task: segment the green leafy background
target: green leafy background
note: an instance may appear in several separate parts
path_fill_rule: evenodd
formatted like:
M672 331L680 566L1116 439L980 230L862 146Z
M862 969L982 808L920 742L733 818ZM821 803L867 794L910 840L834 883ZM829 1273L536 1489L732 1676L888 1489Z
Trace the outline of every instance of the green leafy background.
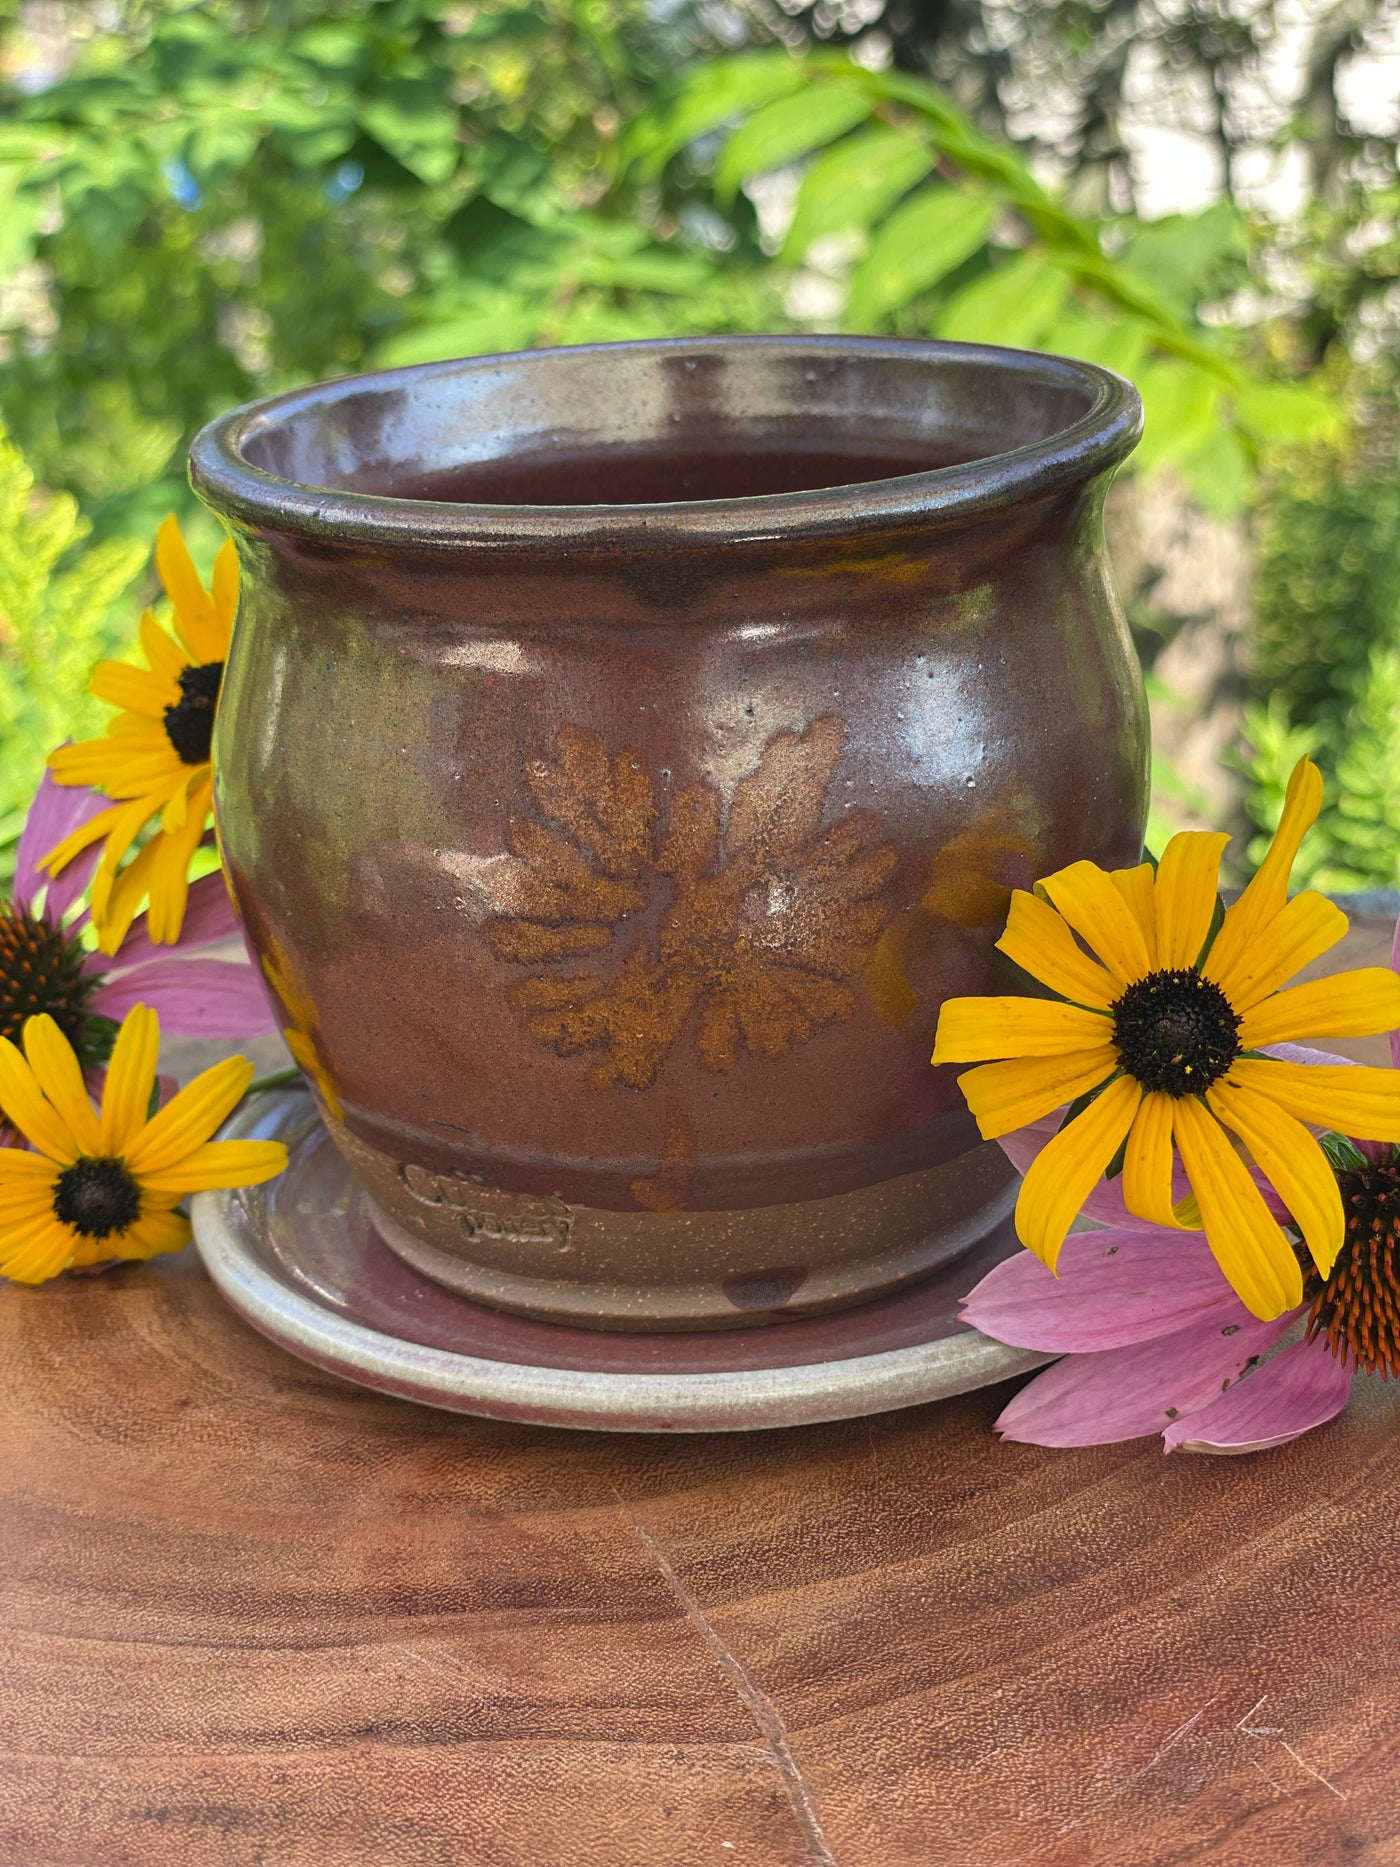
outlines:
M180 510L207 559L215 534L188 496L182 460L190 435L219 409L290 384L360 369L503 349L662 334L804 327L972 338L1060 351L1121 369L1141 387L1148 427L1132 470L1143 483L1164 475L1213 523L1245 528L1257 557L1250 704L1234 749L1246 826L1270 827L1290 761L1306 748L1324 760L1333 798L1312 862L1332 887L1394 886L1400 866L1400 485L1385 410L1394 403L1389 343L1358 346L1352 327L1395 275L1394 192L1372 177L1313 203L1311 228L1269 226L1226 196L1202 213L1148 221L1085 199L1089 159L1053 178L965 82L939 82L938 47L879 66L859 45L821 44L805 12L777 44L761 10L735 9L740 50L720 47L700 10L587 0L370 0L312 5L295 0L115 0L106 10L59 6L61 56L37 41L33 17L0 0L0 727L0 846L9 843L48 746L98 723L81 689L93 659L130 641L137 606L153 594L147 542L164 511ZM1308 291L1283 314L1259 287L1284 252L1309 255ZM1156 834L1194 815L1191 781L1162 764ZM1136 622L1150 664L1162 629L1149 597ZM762 211L775 174L788 190L782 226ZM1072 46L1082 8L1055 11ZM1363 246L1346 230L1381 225ZM1259 310L1222 316L1253 294Z

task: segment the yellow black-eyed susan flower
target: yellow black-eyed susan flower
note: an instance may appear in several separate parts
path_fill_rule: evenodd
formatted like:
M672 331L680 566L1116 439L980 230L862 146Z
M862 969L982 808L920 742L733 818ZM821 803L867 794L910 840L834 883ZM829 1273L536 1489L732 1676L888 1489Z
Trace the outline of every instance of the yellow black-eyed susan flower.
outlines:
M1388 968L1363 968L1281 991L1287 981L1346 934L1342 910L1314 891L1287 898L1289 871L1323 798L1320 774L1305 758L1291 775L1282 819L1265 859L1239 899L1218 917L1217 877L1224 835L1188 832L1172 837L1159 864L1110 872L1080 861L1014 895L1000 949L1058 996L955 998L941 1008L934 1063L992 1060L958 1079L984 1138L1002 1137L1070 1102L1072 1112L1027 1171L1016 1208L1019 1237L1050 1267L1093 1185L1121 1154L1123 1202L1139 1218L1181 1229L1202 1229L1225 1275L1255 1316L1273 1318L1303 1301L1301 1266L1258 1181L1272 1187L1301 1233L1321 1276L1330 1275L1346 1234L1335 1174L1307 1123L1375 1141L1400 1141L1400 1071L1299 1063L1265 1051L1294 1039L1371 1035L1400 1028L1400 979ZM1173 1201L1174 1155L1185 1170L1192 1197ZM1231 1133L1256 1165L1252 1173Z
M226 542L217 554L209 590L199 577L174 516L158 528L156 564L173 609L174 637L147 611L141 616L140 635L147 668L116 661L99 662L89 686L97 697L120 709L103 737L58 749L47 761L58 784L96 788L113 804L74 830L45 859L49 873L56 874L81 851L101 839L106 845L92 881L91 908L100 950L115 953L144 899L150 898L147 919L151 940L163 944L177 941L183 923L191 859L205 832L212 806L211 738L238 596L238 567L232 543ZM120 864L147 825L157 815L160 823L125 868Z
M23 1027L22 1048L0 1038L0 1109L8 1123L31 1143L31 1149L0 1148L0 1274L18 1282L39 1283L69 1268L89 1266L112 1258L141 1259L182 1248L190 1240L190 1221L176 1209L187 1195L204 1189L253 1184L275 1177L287 1164L282 1143L209 1139L248 1090L253 1065L241 1057L228 1059L197 1077L152 1115L160 1027L156 1014L140 1004L128 1013L117 1036L98 1110L89 1096L78 1057L51 1016L32 1016Z

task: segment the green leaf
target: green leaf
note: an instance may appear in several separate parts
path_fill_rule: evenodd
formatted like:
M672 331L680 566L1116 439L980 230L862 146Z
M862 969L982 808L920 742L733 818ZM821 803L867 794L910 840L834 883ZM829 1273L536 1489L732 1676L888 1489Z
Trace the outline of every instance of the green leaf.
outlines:
M1135 464L1145 472L1179 460L1209 440L1216 423L1221 392L1219 383L1191 365L1176 360L1151 362L1139 372L1138 383L1147 420Z
M1179 459L1178 467L1194 499L1210 516L1223 520L1236 516L1245 506L1254 474L1254 463L1238 434L1231 427L1218 427L1202 442Z
M809 82L798 92L768 104L730 137L717 164L715 176L716 197L723 205L732 199L740 183L752 176L778 169L837 139L870 116L871 100L863 91L853 86Z
M190 171L200 184L207 187L223 177L246 167L257 150L261 135L261 127L256 118L219 109L206 115L193 131L187 144L186 157Z
M21 187L26 177L26 166L17 162L0 162L0 280L32 259L41 216L42 202L38 193Z
M672 156L701 136L803 86L809 79L803 64L783 49L716 60L702 66L668 106L646 113L633 124L622 146L623 166L636 162L650 175L658 172Z
M1065 304L1070 282L1064 269L1033 253L1022 253L990 268L949 300L938 319L937 335L950 340L1032 347L1042 346Z
M443 101L439 89L426 83L403 82L360 106L359 117L362 128L406 169L430 186L444 181L453 173L458 163L457 111Z
M1105 315L1072 304L1044 336L1044 348L1061 354L1096 363L1135 380L1151 336L1149 328L1135 319L1118 314Z
M1293 445L1317 439L1338 439L1346 427L1344 414L1333 398L1304 384L1259 383L1244 388L1235 398L1235 416L1241 428L1261 444Z
M1221 274L1246 257L1245 223L1237 207L1221 201L1197 215L1173 215L1134 227L1123 254L1132 269L1183 312L1190 314L1200 300L1223 282Z
M352 68L361 61L365 52L365 36L363 28L348 21L323 20L303 28L291 41L291 50L305 58L315 66L336 69Z
M588 254L579 267L577 277L582 284L635 291L682 294L698 291L708 285L714 269L705 255L657 245L652 249L634 254L618 256L602 253Z
M872 326L934 285L970 257L987 239L996 214L996 204L987 198L970 196L947 186L929 188L899 208L880 228L864 261L853 274L847 322L855 330Z
M1350 1138L1338 1132L1330 1131L1318 1136L1318 1143L1333 1168L1339 1172L1352 1172L1366 1170L1371 1164Z
M541 228L511 212L485 194L478 194L462 205L443 226L443 234L474 285L491 284L506 288L521 277L524 270L554 259L567 243L556 230Z
M522 349L534 343L543 308L523 304L517 295L502 293L496 298L449 320L430 323L396 335L378 347L372 359L377 367L390 367Z
M930 172L935 158L928 146L906 130L877 125L846 137L816 157L804 177L782 255L789 262L799 262L817 240L855 228L867 229L881 219L906 192Z

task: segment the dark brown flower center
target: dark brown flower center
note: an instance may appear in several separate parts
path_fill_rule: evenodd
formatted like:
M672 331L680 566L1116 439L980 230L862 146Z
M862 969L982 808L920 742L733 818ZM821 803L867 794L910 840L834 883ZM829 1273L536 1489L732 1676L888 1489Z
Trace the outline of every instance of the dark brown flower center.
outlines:
M86 955L81 945L43 920L0 904L0 1036L18 1042L26 1019L44 1012L52 1016L86 1068L103 1062L110 1053L116 1026L111 1020L92 1016L86 1006L100 982L100 975L84 971Z
M1400 1376L1400 1165L1368 1166L1337 1173L1346 1221L1345 1241L1330 1275L1315 1294L1307 1323L1308 1340L1323 1336L1337 1358L1369 1372Z
M1226 1072L1239 1054L1239 1019L1219 987L1192 968L1152 972L1130 986L1112 1007L1115 1041L1125 1069L1148 1091L1163 1091L1175 1097L1202 1093Z
M163 719L167 736L182 762L192 766L208 762L210 758L211 739L224 665L220 661L183 668L179 676L181 700L165 709Z
M53 1208L56 1218L82 1235L100 1241L129 1228L139 1218L141 1207L141 1188L121 1160L108 1156L84 1156L60 1173L54 1187Z

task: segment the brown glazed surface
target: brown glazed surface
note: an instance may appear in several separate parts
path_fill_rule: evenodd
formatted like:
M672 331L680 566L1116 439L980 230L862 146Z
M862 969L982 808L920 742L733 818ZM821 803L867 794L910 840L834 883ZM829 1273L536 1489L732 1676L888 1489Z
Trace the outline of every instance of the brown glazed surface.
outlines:
M302 391L224 418L195 443L193 480L235 532L245 591L218 725L219 823L239 904L305 1056L363 1163L377 1155L381 1205L400 1226L424 1220L404 1170L480 1182L520 1208L514 1271L540 1281L539 1209L586 1208L595 1231L659 1217L652 1260L609 1287L567 1276L528 1307L606 1321L635 1310L636 1287L692 1285L687 1219L842 1198L953 1162L977 1141L952 1076L927 1064L941 999L998 987L992 949L1009 889L1078 856L1121 865L1139 853L1147 776L1143 694L1104 556L1099 512L1108 475L1137 437L1139 405L1128 385L1085 364L968 347L846 339L737 339L615 347L436 365ZM859 1237L846 1295L891 1281L896 1244ZM649 1325L744 1321L716 1279L685 1313L659 1306ZM743 496L627 505L642 485ZM778 1242L728 1275L801 1268ZM937 1261L943 1196L934 1182L926 1247ZM576 496L591 485L594 505L508 503ZM471 496L476 504L402 497L424 490Z

